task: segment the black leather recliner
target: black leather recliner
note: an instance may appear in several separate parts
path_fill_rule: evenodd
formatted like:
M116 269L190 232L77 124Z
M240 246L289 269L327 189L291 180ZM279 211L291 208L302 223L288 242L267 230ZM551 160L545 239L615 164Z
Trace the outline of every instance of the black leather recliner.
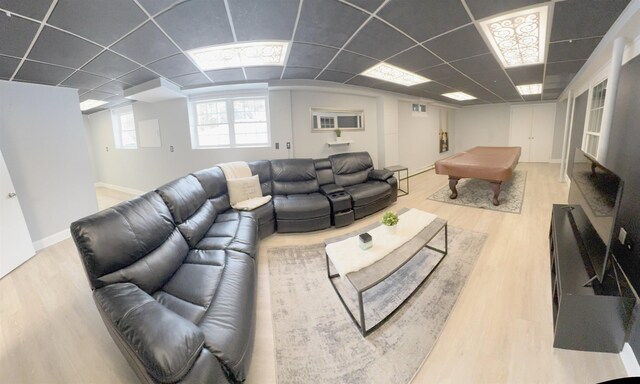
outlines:
M349 153L342 153L329 156L336 184L341 187L351 196L355 219L359 219L378 211L389 205L397 200L397 180L390 171L374 169L372 160L368 152L353 152Z
M273 200L277 223L277 232L305 232L327 228L331 225L331 210L329 202L326 197L319 192L319 186L313 161L312 159L283 159L271 161Z
M336 227L352 223L351 198L357 218L383 208L396 199L397 181L386 172L374 170L368 153L333 155L329 160L294 159L250 162L249 167L259 178L263 194L272 194L273 201L249 213L230 208L226 179L219 166L202 170L168 183L154 191L89 216L71 224L71 232L87 274L97 308L112 337L143 383L239 383L246 379L251 357L255 330L256 260L259 240L277 230L281 232L300 232L328 228L333 215ZM343 187L351 196L344 196Z
M253 236L250 226L241 231L244 239L223 239L232 248L214 249L195 248L219 219L200 184L193 176L187 176L146 194L72 223L71 231L88 276L98 310L114 340L142 382L157 383L171 383L176 382L197 383L205 380L216 383L239 382L245 379L249 366L255 327L256 264L253 257L257 243L257 225L253 219ZM245 239L254 243L247 247L243 243Z

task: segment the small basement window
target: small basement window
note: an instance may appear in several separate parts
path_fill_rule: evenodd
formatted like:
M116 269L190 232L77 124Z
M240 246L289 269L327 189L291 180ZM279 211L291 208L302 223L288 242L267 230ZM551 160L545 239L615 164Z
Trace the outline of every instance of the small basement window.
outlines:
M135 149L138 147L137 138L133 109L131 105L111 110L112 124L116 148L127 149Z
M319 108L311 108L311 124L313 132L322 132L328 130L333 130L339 128L342 130L364 130L364 110L343 110Z

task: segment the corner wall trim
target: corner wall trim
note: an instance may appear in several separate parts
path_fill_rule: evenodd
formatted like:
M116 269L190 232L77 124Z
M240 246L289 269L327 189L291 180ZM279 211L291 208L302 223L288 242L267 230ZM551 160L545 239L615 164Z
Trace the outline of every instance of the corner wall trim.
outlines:
M115 185L102 182L96 182L94 185L96 188L101 187L110 189L130 194L137 195L137 196L142 195L147 192L138 190L131 188Z
M71 237L70 230L66 229L59 232L39 240L33 242L33 246L36 252L62 241L67 239Z
M640 376L640 365L629 343L625 343L623 349L619 354L628 376L633 377Z

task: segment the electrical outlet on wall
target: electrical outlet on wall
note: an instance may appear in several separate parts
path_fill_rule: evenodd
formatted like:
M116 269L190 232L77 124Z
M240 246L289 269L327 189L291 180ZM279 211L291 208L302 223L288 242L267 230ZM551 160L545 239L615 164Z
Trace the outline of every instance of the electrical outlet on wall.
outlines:
M626 231L623 227L620 227L619 234L618 238L621 244L625 245L626 241L627 232Z
M287 141L286 146L287 149L291 149L291 144L292 143L288 142Z

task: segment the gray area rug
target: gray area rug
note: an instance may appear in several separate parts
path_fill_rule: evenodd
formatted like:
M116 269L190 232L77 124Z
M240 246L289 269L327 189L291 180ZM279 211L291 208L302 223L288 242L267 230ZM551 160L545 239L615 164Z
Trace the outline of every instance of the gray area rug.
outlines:
M277 378L279 383L409 383L434 346L477 258L487 235L449 226L449 252L424 284L399 310L374 332L363 338L340 302L327 277L323 244L272 248L268 250ZM436 252L425 249L387 280L365 294L365 305L374 310L391 308L405 299L422 279ZM438 236L429 244L439 248L444 247L444 234ZM355 295L355 291L349 292L348 285L343 284L340 289L344 296ZM372 312L367 312L368 319Z
M453 204L519 214L521 212L526 182L526 171L522 171L516 170L512 179L502 183L499 197L500 205L495 207L492 203L493 192L489 181L477 179L462 179L457 183L458 197L455 199L449 199L451 192L448 184L428 198L432 200Z

